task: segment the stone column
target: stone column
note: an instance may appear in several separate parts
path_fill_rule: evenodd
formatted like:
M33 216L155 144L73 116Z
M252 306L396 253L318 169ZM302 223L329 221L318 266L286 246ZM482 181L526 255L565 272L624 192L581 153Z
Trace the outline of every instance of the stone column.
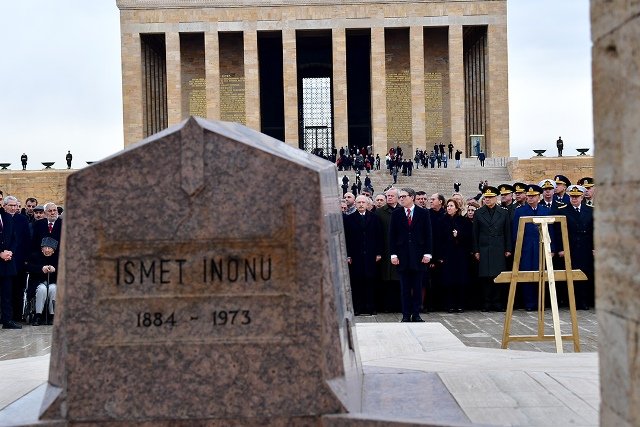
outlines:
M385 34L384 27L373 27L371 30L371 92L372 132L373 146L374 154L379 154L381 159L381 163L384 164L384 157L388 151L387 144L386 84L385 59Z
M220 82L219 51L219 40L218 31L205 33L205 68L206 90L207 114L207 118L213 120L220 120L220 98L219 94Z
M243 32L244 56L245 92L245 109L246 125L251 128L260 131L261 129L260 106L259 77L257 30L247 30Z
M412 26L410 29L410 63L411 85L412 111L412 137L413 145L410 156L412 160L416 149L426 150L425 105L424 78L424 32L422 26Z
M640 425L640 286L639 248L640 234L640 221L635 206L620 202L619 195L622 190L627 200L635 200L640 194L640 170L637 166L640 159L640 145L637 138L640 133L640 93L639 74L640 54L637 47L640 36L640 3L616 2L605 0L591 0L593 101L595 152L595 178L597 185L595 220L595 272L597 305L601 400L600 411L600 426L632 427Z
M283 70L284 100L285 137L285 141L288 145L299 148L298 117L297 68L296 39L296 34L294 29L284 29L282 32L283 54Z
M468 142L466 138L465 127L465 112L464 71L463 42L462 25L451 25L449 28L449 73L450 95L451 136L452 142L455 147L464 147L464 154L469 155L467 148Z
M168 127L177 124L185 118L182 114L181 70L180 55L180 40L179 33L175 32L167 32L165 36L166 48L167 87Z
M333 106L334 114L333 121L335 141L336 148L348 146L348 120L347 97L346 53L346 33L344 28L335 28L332 30L333 66Z
M509 157L509 118L508 95L508 60L507 37L507 23L488 25L487 38L487 133L485 139L487 143L487 156L496 157Z
M143 125L144 121L143 112L142 65L141 50L141 42L139 33L125 33L123 32L121 36L121 51L123 86L123 121L124 145L125 147L143 139Z

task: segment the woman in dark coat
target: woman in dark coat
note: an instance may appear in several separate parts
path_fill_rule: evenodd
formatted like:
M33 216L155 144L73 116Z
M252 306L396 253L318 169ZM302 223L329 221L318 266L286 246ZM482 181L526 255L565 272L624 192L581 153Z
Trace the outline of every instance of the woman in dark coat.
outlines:
M464 288L468 281L468 261L471 250L471 230L466 219L461 216L461 207L455 199L449 199L446 204L446 214L440 221L438 228L438 245L434 245L436 252L435 256L442 269L442 283L444 287L448 312L462 312L464 308L465 292Z

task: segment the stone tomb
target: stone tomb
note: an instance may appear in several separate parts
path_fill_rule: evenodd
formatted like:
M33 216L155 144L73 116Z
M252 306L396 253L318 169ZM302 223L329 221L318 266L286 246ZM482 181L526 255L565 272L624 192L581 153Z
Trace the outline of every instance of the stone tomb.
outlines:
M49 381L40 419L71 424L155 425L317 425L321 415L360 411L362 375L353 332L341 214L339 210L335 167L330 163L237 124L192 118L68 177L59 288Z

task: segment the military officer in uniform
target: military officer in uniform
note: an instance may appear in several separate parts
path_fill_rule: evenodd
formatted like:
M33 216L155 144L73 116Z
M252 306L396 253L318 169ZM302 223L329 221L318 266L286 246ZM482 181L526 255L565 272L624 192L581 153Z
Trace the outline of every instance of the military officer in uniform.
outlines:
M500 192L496 187L484 186L482 194L485 204L476 211L473 218L472 233L472 250L475 258L479 264L478 273L483 289L483 311L504 311L504 288L493 283L493 279L507 268L507 258L511 256L512 251L511 224L508 210L497 205L497 196Z
M539 271L539 243L540 239L537 225L532 223L526 223L522 239L522 246L519 271ZM514 248L516 244L516 239L520 238L517 233L520 218L524 216L543 216L550 215L550 209L543 205L539 204L542 191L539 185L529 184L526 192L527 200L527 204L517 209L515 213L512 227L513 243ZM525 283L520 285L520 289L522 289L522 297L524 308L528 311L537 310L538 300L537 283ZM553 230L550 230L551 235Z
M584 177L578 180L577 184L585 188L585 191L583 197L583 203L589 206L594 206L595 184L593 178L589 177Z
M570 204L560 207L557 212L566 217L572 269L580 269L587 275L588 281L575 282L576 309L586 310L593 303L594 297L593 279L594 272L593 208L583 203L584 195L586 191L585 187L577 185L571 185L567 192L570 197ZM564 250L561 240L558 238L558 255L564 258Z
M570 199L566 192L567 187L571 185L571 181L566 177L562 175L556 175L554 179L556 184L555 195L555 200L562 204L568 204L570 201Z

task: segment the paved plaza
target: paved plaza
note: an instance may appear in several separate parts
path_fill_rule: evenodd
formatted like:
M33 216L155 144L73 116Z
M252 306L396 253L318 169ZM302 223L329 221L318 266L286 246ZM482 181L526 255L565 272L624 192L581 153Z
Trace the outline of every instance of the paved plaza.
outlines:
M599 386L597 344L597 323L595 310L578 311L581 353L574 353L572 344L564 343L565 354L556 354L554 342L512 342L508 351L500 348L505 313L471 311L454 314L440 312L423 314L426 323L399 323L400 313L393 313L356 317L356 331L364 371L363 410L367 415L413 423L441 425L562 426L598 426ZM33 327L26 326L20 331L0 330L0 426L23 424L35 421L34 414L26 414L22 402L38 399L43 393L48 371L52 326ZM512 334L535 335L537 325L537 313L518 310L514 312ZM561 308L560 314L562 333L570 333L569 311ZM546 311L547 334L552 334L551 313Z

